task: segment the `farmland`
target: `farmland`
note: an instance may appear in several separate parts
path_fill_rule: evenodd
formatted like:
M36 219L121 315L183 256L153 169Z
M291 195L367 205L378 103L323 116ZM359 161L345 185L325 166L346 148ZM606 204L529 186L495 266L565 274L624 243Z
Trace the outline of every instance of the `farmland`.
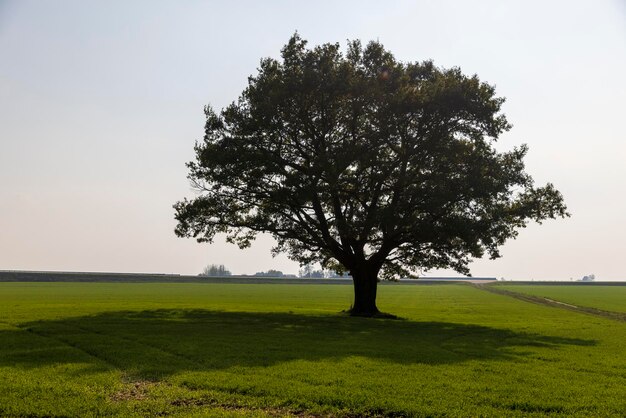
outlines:
M584 284L578 285L517 285L516 284L498 284L498 287L512 291L551 299L562 302L578 306L618 312L626 313L626 286L604 286L595 284L591 285Z
M521 301L466 285L380 286L378 303L381 310L402 316L401 320L350 318L339 312L349 306L352 295L350 285L271 285L178 283L0 283L0 416L144 416L149 415L212 416L529 416L538 415L622 416L626 408L626 359L623 348L626 341L626 323Z

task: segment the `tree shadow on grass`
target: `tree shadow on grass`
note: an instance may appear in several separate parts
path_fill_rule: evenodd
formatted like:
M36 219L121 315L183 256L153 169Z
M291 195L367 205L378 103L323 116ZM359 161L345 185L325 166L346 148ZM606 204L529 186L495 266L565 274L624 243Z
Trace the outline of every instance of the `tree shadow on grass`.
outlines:
M516 332L509 330L466 324L365 319L340 316L322 316L280 313L227 312L203 310L169 310L107 312L91 316L25 323L17 329L0 331L0 366L15 366L29 368L68 363L85 363L90 365L90 371L117 368L126 373L148 379L162 378L182 371L204 371L226 369L236 366L267 366L295 360L315 361L356 356L402 364L450 364L475 359L511 359L525 356L535 347L559 348L566 345L585 346L596 345L595 341Z

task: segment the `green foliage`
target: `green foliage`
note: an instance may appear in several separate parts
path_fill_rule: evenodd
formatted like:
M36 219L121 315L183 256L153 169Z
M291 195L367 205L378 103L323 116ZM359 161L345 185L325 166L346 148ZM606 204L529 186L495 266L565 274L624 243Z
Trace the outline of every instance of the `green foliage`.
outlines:
M501 154L492 147L495 140L511 127L500 110L504 99L496 96L495 89L475 76L465 76L458 68L442 69L429 62L402 63L375 41L363 47L359 41L350 42L344 55L337 44L326 44L309 49L296 33L282 50L281 59L262 59L258 73L252 77L238 100L218 113L207 106L205 136L195 147L196 159L188 164L190 179L200 193L197 198L176 203L177 234L211 242L216 233L226 233L230 241L245 248L258 232L268 232L278 240L274 252L283 252L302 263L320 262L322 267L350 272L357 281L364 277L375 282L379 272L388 277L411 275L423 269L450 267L464 274L472 257L499 257L498 248L530 220L538 221L568 215L561 195L551 184L536 188L531 177L523 170L526 145Z
M623 356L626 324L524 302L462 285L380 286L380 306L399 313L405 320L364 320L335 314L351 298L352 288L340 285L139 284L81 283L0 283L0 416L295 416L299 415L346 416L541 416L559 413L566 416L622 416L626 406L623 389L626 384Z

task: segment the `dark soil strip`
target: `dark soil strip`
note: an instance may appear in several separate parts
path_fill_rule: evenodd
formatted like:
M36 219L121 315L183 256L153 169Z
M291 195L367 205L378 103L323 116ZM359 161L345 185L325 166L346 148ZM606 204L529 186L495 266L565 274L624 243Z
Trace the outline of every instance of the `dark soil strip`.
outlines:
M502 295L508 296L520 300L541 305L560 308L576 312L588 314L610 319L626 322L626 313L622 313L602 310L594 308L577 306L565 303L542 297L525 294L498 288L497 286L481 284L474 284L473 286L479 289Z

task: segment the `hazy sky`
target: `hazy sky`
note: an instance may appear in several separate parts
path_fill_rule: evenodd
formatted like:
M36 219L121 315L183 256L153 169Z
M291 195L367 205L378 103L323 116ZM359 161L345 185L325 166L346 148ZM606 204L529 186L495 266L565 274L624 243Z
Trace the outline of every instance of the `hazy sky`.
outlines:
M0 1L0 269L198 273L207 263L223 263L235 273L252 273L273 268L295 273L299 266L285 257L270 257L271 238L260 238L250 250L242 251L219 238L212 246L174 237L173 202L194 195L186 178L185 162L193 158L193 143L202 137L205 103L220 108L238 97L263 56L275 56L295 30L312 44L378 39L402 61L432 59L441 67L456 66L497 86L498 94L507 98L504 111L514 127L497 143L500 150L528 142L527 169L540 185L551 180L563 194L573 217L530 226L503 248L501 260L478 260L471 266L474 276L493 276L511 279L567 279L593 273L600 279L625 279L623 259L626 248L626 7L624 1L296 1L8 1Z

